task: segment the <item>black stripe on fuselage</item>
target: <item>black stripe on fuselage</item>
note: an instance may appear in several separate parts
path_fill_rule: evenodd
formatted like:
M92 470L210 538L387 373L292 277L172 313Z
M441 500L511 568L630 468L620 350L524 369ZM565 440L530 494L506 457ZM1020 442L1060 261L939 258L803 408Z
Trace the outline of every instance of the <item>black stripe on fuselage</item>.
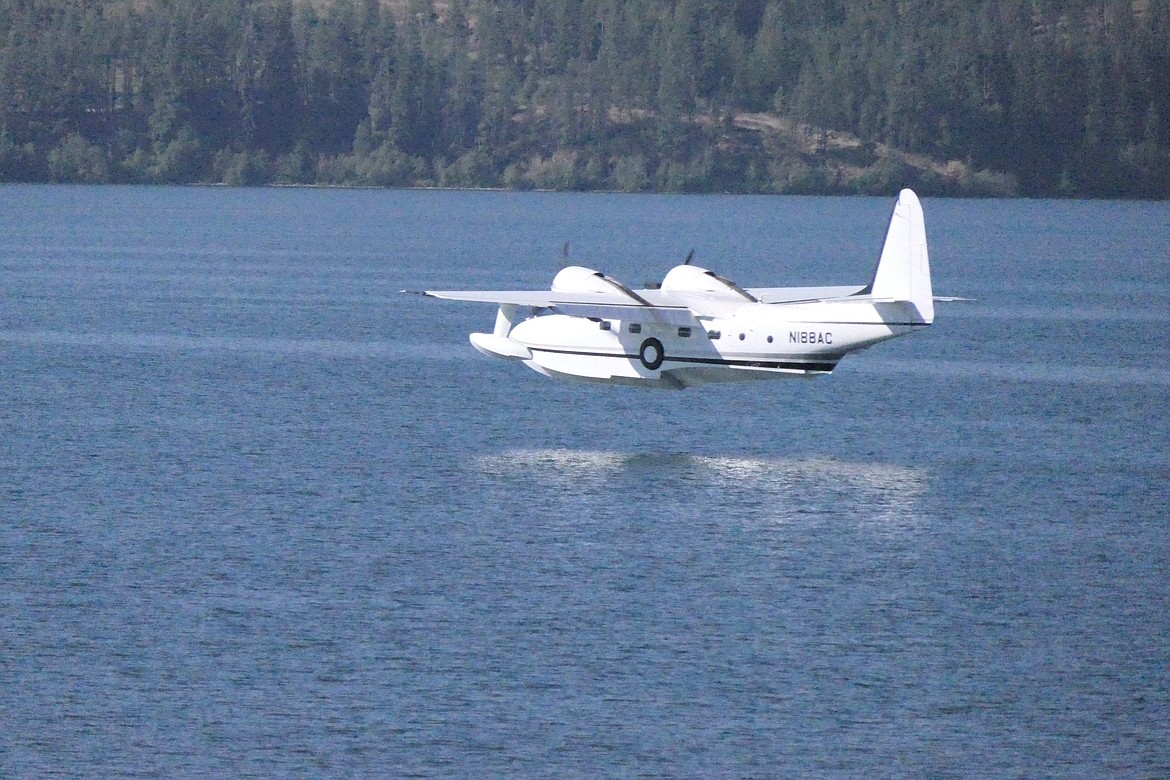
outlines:
M751 368L759 368L831 372L836 366L836 362L810 362L774 361L742 359L699 358L665 356L664 362L676 362Z
M707 365L718 365L732 367L829 372L835 368L837 362L806 362L716 358L684 357L666 355L662 362L685 363ZM641 361L638 354L607 353L577 350L569 350L528 347L534 352L543 352L555 354L622 359Z

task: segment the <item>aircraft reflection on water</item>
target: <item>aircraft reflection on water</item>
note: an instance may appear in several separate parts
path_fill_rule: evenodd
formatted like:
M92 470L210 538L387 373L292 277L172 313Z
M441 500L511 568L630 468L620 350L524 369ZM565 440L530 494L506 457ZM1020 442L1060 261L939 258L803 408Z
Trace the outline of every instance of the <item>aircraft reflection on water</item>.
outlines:
M542 499L553 513L560 511L560 501L573 504L565 509L575 517L594 504L610 507L614 493L643 484L649 474L656 487L655 511L677 515L686 514L708 502L738 491L751 491L761 514L781 523L799 517L848 513L857 524L875 523L892 528L918 524L923 520L917 501L928 489L928 475L921 470L894 464L849 462L823 457L779 457L773 456L697 455L682 453L639 453L561 448L518 448L474 457L475 469L493 479L519 479L526 485L539 484Z

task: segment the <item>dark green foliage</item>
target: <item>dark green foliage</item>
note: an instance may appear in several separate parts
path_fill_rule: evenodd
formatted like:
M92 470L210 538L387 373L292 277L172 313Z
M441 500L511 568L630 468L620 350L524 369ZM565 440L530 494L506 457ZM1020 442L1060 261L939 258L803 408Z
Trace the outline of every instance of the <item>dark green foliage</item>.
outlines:
M1119 0L859 0L330 0L0 0L0 181L307 183L624 190L887 193L908 183L935 194L1170 197L1170 2Z

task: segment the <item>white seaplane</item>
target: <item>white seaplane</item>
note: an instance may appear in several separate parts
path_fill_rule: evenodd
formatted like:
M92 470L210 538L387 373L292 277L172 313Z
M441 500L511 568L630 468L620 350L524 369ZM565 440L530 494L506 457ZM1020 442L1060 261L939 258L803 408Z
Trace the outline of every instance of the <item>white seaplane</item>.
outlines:
M485 355L519 361L545 376L594 382L677 389L712 383L829 374L846 354L920 329L933 323L934 307L923 213L918 197L906 188L899 195L873 279L867 286L771 288L743 288L711 271L687 263L673 268L656 289L632 289L600 272L580 266L568 266L555 275L550 291L423 291L422 295L451 300L495 303L499 306L493 333L470 333L471 344Z

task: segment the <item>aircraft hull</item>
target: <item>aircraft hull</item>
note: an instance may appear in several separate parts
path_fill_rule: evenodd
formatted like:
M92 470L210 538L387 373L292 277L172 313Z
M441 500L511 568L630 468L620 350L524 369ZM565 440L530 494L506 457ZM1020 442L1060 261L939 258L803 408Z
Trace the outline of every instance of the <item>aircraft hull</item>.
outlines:
M552 314L531 318L516 325L507 338L515 347L493 349L494 354L511 356L532 355L524 364L546 376L596 382L678 389L706 384L823 375L831 372L845 354L912 331L918 323L889 324L875 306L860 304L849 308L848 319L841 319L841 310L814 306L778 306L749 303L737 317L708 319L690 327Z

